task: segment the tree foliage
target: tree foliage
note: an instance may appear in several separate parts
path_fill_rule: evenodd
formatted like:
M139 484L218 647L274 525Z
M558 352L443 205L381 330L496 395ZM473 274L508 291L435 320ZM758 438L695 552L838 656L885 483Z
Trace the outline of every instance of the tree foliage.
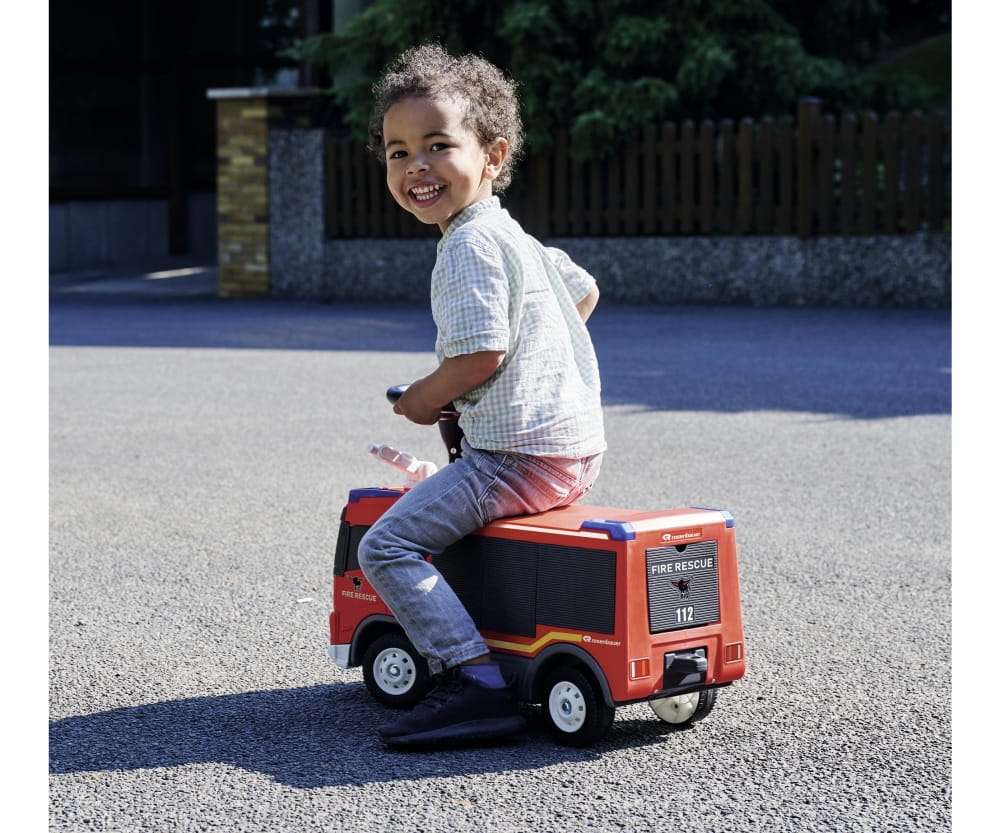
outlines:
M327 70L337 80L332 89L351 127L362 136L371 110L370 88L387 64L407 47L435 40L454 53L478 52L518 80L529 148L545 148L559 129L569 128L573 150L581 157L603 157L642 126L655 121L773 115L792 112L799 97L819 96L828 111L923 107L934 106L932 89L914 74L883 75L865 70L895 47L924 35L950 31L949 3L938 0L663 0L466 0L447 4L436 0L377 0L339 34L323 34L298 43L295 56Z

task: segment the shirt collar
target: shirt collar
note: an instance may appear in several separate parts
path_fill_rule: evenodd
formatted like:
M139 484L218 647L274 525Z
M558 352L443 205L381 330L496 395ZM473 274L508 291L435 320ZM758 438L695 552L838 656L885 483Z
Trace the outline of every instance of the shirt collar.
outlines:
M500 198L494 195L477 202L465 208L458 214L454 218L439 242L439 248L456 229L484 213L491 211L500 209Z

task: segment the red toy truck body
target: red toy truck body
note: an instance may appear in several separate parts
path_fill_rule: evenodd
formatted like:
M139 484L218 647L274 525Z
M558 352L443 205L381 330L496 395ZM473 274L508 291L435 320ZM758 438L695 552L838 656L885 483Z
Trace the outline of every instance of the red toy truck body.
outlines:
M501 519L466 537L432 560L471 613L495 660L516 683L521 701L541 704L558 741L580 747L600 739L610 727L616 706L647 700L662 719L679 725L703 718L714 705L717 689L743 677L746 663L733 518L726 511L694 508L644 512L576 504L536 515ZM374 698L391 707L409 707L422 698L431 683L426 666L357 565L357 546L366 529L406 490L402 488L353 489L343 513L336 553L329 651L340 667L362 666L366 683Z

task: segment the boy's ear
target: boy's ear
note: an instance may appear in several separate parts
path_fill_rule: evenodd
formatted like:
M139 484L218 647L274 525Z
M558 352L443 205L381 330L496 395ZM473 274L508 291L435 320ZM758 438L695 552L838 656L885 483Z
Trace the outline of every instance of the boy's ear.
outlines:
M494 141L485 147L486 157L486 174L490 179L494 179L499 175L508 154L509 146L507 140L503 137L497 137Z

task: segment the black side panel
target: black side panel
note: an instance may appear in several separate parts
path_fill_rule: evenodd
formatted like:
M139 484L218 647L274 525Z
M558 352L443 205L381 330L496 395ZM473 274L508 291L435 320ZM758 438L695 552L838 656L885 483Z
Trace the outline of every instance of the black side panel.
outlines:
M484 540L473 535L457 542L442 553L432 558L433 563L457 595L476 624L481 628L483 585L483 552L480 544Z
M538 545L528 542L517 542L472 535L460 541L435 558L433 562L466 607L478 628L525 636L535 636L534 604L536 592L536 566Z
M570 547L541 545L539 558L537 622L544 625L610 634L614 632L616 577L616 557L614 551L599 551Z
M461 600L480 629L533 637L537 624L609 634L614 632L616 556L615 552L496 539L473 535L461 540L432 561Z
M358 547L361 539L371 526L361 525L352 526L342 519L340 526L335 553L334 574L341 577L348 571L359 569L358 556Z
M482 539L488 542L484 566L483 628L490 630L531 637L535 635L535 610L537 561L538 545L525 542L516 542L499 539Z

